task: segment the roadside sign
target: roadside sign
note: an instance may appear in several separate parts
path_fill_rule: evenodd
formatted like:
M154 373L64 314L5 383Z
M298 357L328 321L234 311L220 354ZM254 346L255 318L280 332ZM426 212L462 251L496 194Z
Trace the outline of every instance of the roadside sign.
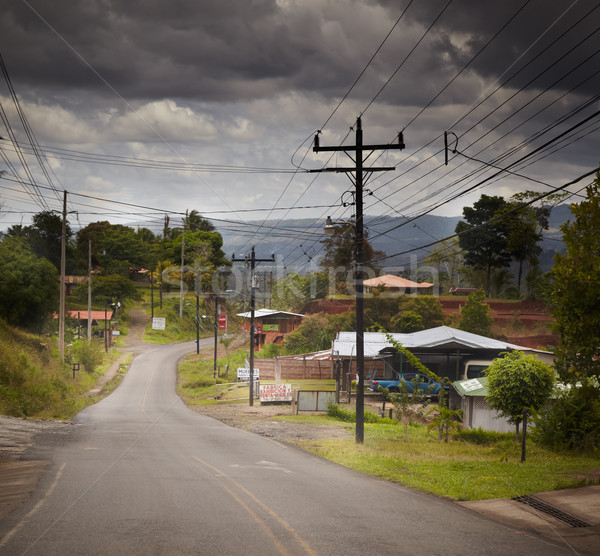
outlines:
M154 317L152 320L152 329L155 330L165 330L165 325L166 319L164 318Z
M237 380L240 381L249 381L250 379L250 369L248 368L238 368L237 371ZM254 368L253 375L254 380L258 379L259 377L259 369Z
M225 314L220 314L218 317L218 324L219 330L226 330L227 328L227 315Z
M260 384L260 402L277 402L292 401L292 388L291 384L265 384L267 385Z

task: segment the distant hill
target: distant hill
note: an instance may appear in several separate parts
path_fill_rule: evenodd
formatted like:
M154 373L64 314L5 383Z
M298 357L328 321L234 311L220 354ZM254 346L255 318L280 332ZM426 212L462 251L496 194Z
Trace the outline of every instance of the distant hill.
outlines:
M259 241L247 232L248 226L238 230L228 227L216 226L224 241L224 250L229 258L235 252L236 256L249 253L252 245L256 246L257 257L263 258L275 253L280 264L284 265L286 272L294 271L301 272L317 268L318 262L322 254L320 241L325 237L323 231L324 222L317 225L313 219L288 219L280 222L274 221L267 221L258 233L257 237L269 236ZM454 234L457 223L463 218L459 216L451 217L425 215L410 223L406 218L387 216L379 217L365 216L365 224L371 243L375 249L385 252L387 255L400 254L385 261L385 267L410 267L411 257L421 261L435 246L413 250L421 246L433 243ZM543 272L549 270L553 264L553 258L556 253L564 251L560 226L572 216L568 205L560 205L552 211L549 230L545 232L542 244L543 253L540 258ZM260 227L262 221L252 222Z

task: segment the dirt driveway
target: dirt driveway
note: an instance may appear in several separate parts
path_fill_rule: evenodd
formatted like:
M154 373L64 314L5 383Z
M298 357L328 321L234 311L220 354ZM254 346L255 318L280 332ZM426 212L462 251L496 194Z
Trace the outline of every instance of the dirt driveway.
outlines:
M291 405L261 405L258 401L253 407L246 402L231 404L195 406L191 409L197 412L214 418L230 426L246 430L267 437L290 442L297 440L317 440L327 438L350 436L354 434L347 426L340 425L336 426L321 425L287 421L275 419L277 416L292 415Z

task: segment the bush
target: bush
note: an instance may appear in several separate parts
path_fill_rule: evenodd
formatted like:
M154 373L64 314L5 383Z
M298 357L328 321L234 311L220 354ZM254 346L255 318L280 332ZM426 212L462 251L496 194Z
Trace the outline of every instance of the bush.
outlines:
M598 387L588 384L562 391L553 404L546 407L533 417L536 426L532 430L532 437L546 446L556 449L567 449L589 451L595 451L600 450L600 392Z
M73 343L73 357L75 362L79 362L85 371L92 373L102 362L103 357L102 350L99 344L94 341L80 340Z

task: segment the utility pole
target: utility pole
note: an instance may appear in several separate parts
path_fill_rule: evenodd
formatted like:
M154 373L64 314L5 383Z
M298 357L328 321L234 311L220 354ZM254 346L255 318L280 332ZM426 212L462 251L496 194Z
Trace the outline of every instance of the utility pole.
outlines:
M213 369L214 377L216 380L217 372L217 365L218 343L218 326L219 312L218 293L215 293L214 296L215 307L214 314L214 321L213 325L214 329L214 365Z
M92 325L91 310L92 302L91 304L92 296L92 266L91 262L92 258L92 241L90 238L88 241L88 315L87 332L88 342L92 341L91 340L92 333Z
M154 316L154 284L153 275L154 273L151 269L150 274L151 295L151 317L153 320Z
M200 325L199 304L199 293L196 287L196 342L196 353L199 354L199 333Z
M184 260L185 238L185 224L182 236L181 257L181 264L180 287L180 301L179 314L181 320L183 317L183 294L184 272Z
M258 287L256 277L254 272L256 263L265 262L274 262L275 258L274 254L268 259L257 259L255 255L255 248L253 245L250 258L246 256L243 258L235 258L235 255L232 256L232 262L245 262L247 265L249 261L251 270L250 275L251 288L250 303L250 334L249 381L249 405L253 407L254 389L254 361L255 339L255 291Z
M66 229L67 207L67 192L65 189L63 197L62 229L61 236L61 266L59 312L59 352L60 360L64 362L64 348L65 326L65 303L66 259Z
M318 132L315 136L313 151L344 152L350 159L354 159L355 166L347 168L335 168L319 170L346 173L354 173L356 211L355 222L355 261L356 265L354 274L356 302L356 357L357 379L356 408L356 443L362 444L364 440L364 311L363 266L364 223L363 218L363 189L364 173L369 177L373 172L395 170L395 167L364 167L365 160L376 150L405 149L402 131L398 135L398 142L392 144L364 145L361 118L357 117L355 133L355 146L344 146L332 147L320 146ZM369 151L368 156L364 158L364 151Z

